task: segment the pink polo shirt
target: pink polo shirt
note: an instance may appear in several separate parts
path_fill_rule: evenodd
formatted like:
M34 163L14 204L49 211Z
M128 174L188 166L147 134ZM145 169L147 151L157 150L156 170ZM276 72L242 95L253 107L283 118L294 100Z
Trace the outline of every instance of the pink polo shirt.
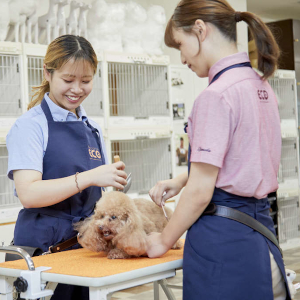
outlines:
M202 92L195 100L192 111L188 120L188 132L191 148L191 162L201 162L211 164L220 168L216 186L230 193L247 197L254 197L259 199L266 197L268 193L275 191L278 187L277 176L281 154L281 136L280 121L277 102L274 92L267 81L262 81L257 73L249 67L229 69ZM222 59L213 65L209 72L209 82L211 82L214 76L223 69L231 65L250 61L246 53L238 53Z

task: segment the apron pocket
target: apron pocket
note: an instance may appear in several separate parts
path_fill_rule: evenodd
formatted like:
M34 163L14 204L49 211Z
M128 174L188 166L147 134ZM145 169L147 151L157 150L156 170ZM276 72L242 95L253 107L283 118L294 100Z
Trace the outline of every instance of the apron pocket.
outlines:
M203 299L216 300L222 299L220 297L220 284L222 268L222 264L208 260L199 255L191 245L189 241L188 235L185 243L183 265L183 300Z

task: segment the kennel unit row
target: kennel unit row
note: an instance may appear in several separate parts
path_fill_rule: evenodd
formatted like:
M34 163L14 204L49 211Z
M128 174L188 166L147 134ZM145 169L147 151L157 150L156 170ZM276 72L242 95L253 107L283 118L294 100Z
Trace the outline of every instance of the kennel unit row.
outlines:
M279 199L297 195L299 194L299 174L298 170L299 166L299 149L298 120L297 99L296 88L295 71L278 70L273 77L268 80L273 89L278 100L278 105L281 123L282 145L281 159L278 176L279 187L277 195Z
M300 239L300 227L299 188L299 145L298 122L298 116L295 71L277 70L275 74L269 81L278 99L278 105L281 122L282 145L281 158L278 176L279 187L276 194L277 203L273 203L273 214L277 215L274 208L278 207L277 216L277 233L281 244Z
M278 178L279 186L278 195L278 199L296 195L295 190L299 191L299 175L298 169L299 165L299 147L298 120L297 99L296 88L295 71L277 70L274 76L268 80L273 89L278 100L278 105L281 123L282 145L281 161L280 164ZM287 188L293 190L291 195L289 195ZM292 189L293 184L297 184L293 187ZM296 194L300 194L297 191Z
M92 92L82 104L90 117L106 118L105 125L118 127L131 125L144 126L171 126L171 110L169 98L169 58L165 56L152 58L145 54L136 55L105 53L97 53L98 61L98 68L94 78L94 87ZM16 117L24 112L34 93L33 87L40 85L43 77L43 61L48 46L22 43L0 42L0 81L1 105L0 116L11 116Z
M170 151L167 159L164 155L166 166L163 173L159 175L160 164L155 168L155 161L160 162L158 158L153 160L154 156L162 153L161 147L168 149L163 143L168 139L170 144L172 132L172 114L169 96L169 60L166 56L151 58L147 55L137 55L106 53L97 53L98 66L93 83L93 91L82 104L87 114L101 126L104 136L117 143L121 143L118 149L123 149L123 140L127 139L127 145L131 145L131 153L124 154L120 153L121 159L126 162L126 171L132 171L135 180L130 191L140 193L147 190L159 180L169 178L173 168L173 161ZM0 111L0 124L6 125L0 128L0 141L5 147L5 136L17 117L25 112L34 92L32 88L39 85L42 81L43 75L43 63L46 52L48 46L20 43L0 42L0 90L1 94ZM141 167L138 171L132 163L132 157L137 158ZM153 155L149 156L149 149L153 148ZM11 193L6 199L11 199L12 189L10 189ZM2 174L7 174L5 169ZM5 206L0 203L0 208ZM106 146L110 148L110 142Z

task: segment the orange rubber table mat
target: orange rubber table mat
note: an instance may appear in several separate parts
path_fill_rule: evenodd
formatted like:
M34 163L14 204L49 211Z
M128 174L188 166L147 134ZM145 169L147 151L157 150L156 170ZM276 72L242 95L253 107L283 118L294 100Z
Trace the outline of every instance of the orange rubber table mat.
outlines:
M160 258L153 258L143 257L127 259L108 259L103 252L96 253L83 248L79 249L67 251L41 256L34 257L32 258L35 268L42 266L47 267L51 267L51 269L44 272L66 275L89 277L102 277L109 276L152 266L168 262L179 260L183 259L183 248L178 250L170 250ZM27 265L24 259L0 263L0 268L6 268L24 270L28 269Z

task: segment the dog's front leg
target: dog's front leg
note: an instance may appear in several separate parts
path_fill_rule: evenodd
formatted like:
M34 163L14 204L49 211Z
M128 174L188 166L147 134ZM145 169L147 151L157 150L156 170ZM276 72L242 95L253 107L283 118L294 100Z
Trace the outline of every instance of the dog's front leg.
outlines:
M124 251L121 249L115 248L111 250L110 250L107 255L108 258L111 259L124 259L132 257L129 255Z
M136 257L144 255L146 252L146 235L144 231L140 230L136 230L128 234L128 233L119 234L117 239L113 240L113 244L116 245L117 248L122 249L128 254Z

